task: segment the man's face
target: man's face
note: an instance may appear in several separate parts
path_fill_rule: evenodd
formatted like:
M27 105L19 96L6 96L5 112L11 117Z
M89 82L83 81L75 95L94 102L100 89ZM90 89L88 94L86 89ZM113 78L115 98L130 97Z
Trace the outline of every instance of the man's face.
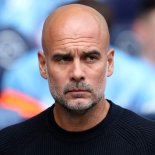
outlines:
M103 98L103 94L105 87L106 77L112 74L113 55L113 51L108 51L106 33L104 38L104 35L100 33L99 28L96 22L92 19L87 19L86 23L82 18L82 26L79 21L75 20L68 21L67 25L63 23L64 26L58 26L54 30L51 35L48 36L48 40L46 43L46 54L47 76L51 93L55 100L56 104L62 105L62 106L71 111L79 113L86 111L95 105ZM42 76L45 77L45 75Z

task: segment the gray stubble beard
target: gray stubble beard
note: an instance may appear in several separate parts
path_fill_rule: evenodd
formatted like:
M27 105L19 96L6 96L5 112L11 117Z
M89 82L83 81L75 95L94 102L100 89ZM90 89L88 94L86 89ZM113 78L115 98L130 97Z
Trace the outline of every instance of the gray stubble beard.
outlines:
M56 90L60 90L55 86L51 87L51 84L50 86L50 90L52 95L55 100L55 103L60 105L67 111L72 114L77 115L81 115L86 113L90 110L96 105L99 103L103 96L101 88L100 89L98 92L99 93L94 93L98 91L93 90L90 85L83 83L85 82L78 82L74 83L76 82L69 84L64 87L63 93L62 93ZM89 91L92 95L92 99L90 99L89 104L88 102L86 106L81 106L81 103L80 102L75 105L73 104L75 103L68 103L66 99L64 97L65 93L69 90L73 89L76 88L83 89Z

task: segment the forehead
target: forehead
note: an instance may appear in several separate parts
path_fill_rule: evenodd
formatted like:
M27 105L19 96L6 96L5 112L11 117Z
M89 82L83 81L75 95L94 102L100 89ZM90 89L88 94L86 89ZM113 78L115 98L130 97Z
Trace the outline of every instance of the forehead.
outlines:
M82 47L96 46L100 46L101 44L106 46L107 45L109 40L108 31L105 26L105 28L104 29L102 24L100 24L100 19L98 18L90 12L79 12L81 13L75 12L68 12L63 12L63 15L58 15L49 20L44 29L44 35L43 35L46 48L55 49L53 48L64 47L69 47L73 46Z
M70 18L66 19L60 19L56 20L53 24L49 24L49 33L47 35L50 39L59 40L63 40L65 38L72 38L74 39L82 37L84 38L86 37L91 38L98 39L98 38L101 34L101 30L100 26L91 16L84 14L82 15L84 16L71 16Z

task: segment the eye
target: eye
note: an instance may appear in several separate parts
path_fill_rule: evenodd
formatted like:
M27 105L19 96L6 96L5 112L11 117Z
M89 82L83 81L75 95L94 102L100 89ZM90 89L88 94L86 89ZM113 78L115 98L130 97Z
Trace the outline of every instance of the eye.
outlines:
M85 58L86 61L89 62L93 62L97 60L98 58L98 56L96 55L87 55Z
M91 51L83 52L82 59L88 63L93 63L100 59L101 57L101 55L99 51L93 50Z
M72 57L69 55L57 55L55 56L54 57L54 61L60 63L65 63L71 61L72 61Z

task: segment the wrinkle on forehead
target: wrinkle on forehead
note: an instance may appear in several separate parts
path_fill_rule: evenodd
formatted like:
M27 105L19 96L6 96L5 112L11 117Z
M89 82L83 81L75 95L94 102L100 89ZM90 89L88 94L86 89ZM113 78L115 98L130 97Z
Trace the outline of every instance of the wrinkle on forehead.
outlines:
M76 43L75 44L79 43L83 43L81 42L86 43L93 43L100 44L99 40L95 39L92 37L80 37L72 38L64 37L66 38L56 39L56 44L61 45L69 43L74 43L72 44ZM48 42L50 43L50 39Z
M90 48L92 48L101 47L101 42L98 41L98 40L91 38L84 38L74 39L70 38L66 38L64 39L58 40L54 42L52 47L50 47L51 43L50 41L48 42L46 42L46 47L47 51L57 51L61 49L68 51L71 51L77 48L82 49L86 49L86 50ZM90 46L91 43L91 47ZM49 47L51 48L48 48Z
M72 39L73 35L71 37L70 34L75 34L74 35L74 39L78 39L79 38L77 37L81 37L81 33L84 37L85 32L90 31L92 34L98 32L98 36L99 36L103 35L104 41L105 39L108 45L109 43L109 33L108 29L107 24L103 16L98 12L94 9L90 7L84 5L76 4L70 4L72 5L67 5L59 8L47 17L43 28L42 39L42 43L44 51L45 51L48 42L52 42L51 38L53 38L58 41L60 41L66 39ZM65 31L65 29L69 29L69 31ZM62 38L64 37L65 35L65 38ZM63 37L61 38L62 35Z

